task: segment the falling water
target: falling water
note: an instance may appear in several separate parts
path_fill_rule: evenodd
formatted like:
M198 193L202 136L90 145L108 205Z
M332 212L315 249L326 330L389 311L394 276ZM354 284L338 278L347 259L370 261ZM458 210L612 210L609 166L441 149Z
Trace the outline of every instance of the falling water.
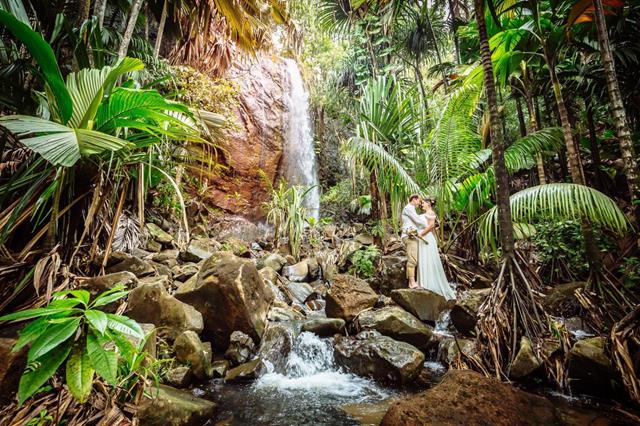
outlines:
M306 187L313 187L306 196L304 205L309 211L309 215L319 219L319 205L320 193L318 184L317 167L311 123L309 112L309 94L305 89L301 74L296 62L291 59L285 59L286 68L289 78L289 91L286 97L286 102L288 110L285 139L283 175L290 185L298 185Z

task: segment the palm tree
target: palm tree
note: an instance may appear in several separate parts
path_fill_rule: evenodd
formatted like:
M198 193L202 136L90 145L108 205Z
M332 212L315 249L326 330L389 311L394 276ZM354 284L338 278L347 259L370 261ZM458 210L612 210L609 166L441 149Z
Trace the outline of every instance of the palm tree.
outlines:
M133 0L128 18L127 23L118 52L118 58L121 59L125 57L127 53L129 45L131 41L140 10L141 7L144 0Z
M634 205L640 198L640 185L638 179L638 166L634 152L633 143L619 86L609 39L602 0L593 0L595 18L597 29L597 33L604 72L611 106L610 110L612 119L615 126L624 165L625 172L629 188L631 201Z

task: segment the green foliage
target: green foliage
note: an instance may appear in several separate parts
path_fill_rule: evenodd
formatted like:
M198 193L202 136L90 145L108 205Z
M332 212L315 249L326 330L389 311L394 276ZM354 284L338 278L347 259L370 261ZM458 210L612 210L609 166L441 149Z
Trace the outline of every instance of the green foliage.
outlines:
M584 277L588 272L589 265L586 260L584 246L584 238L581 231L580 222L573 220L567 220L554 223L545 223L536 225L536 232L532 239L540 262L544 265L548 265L545 269L550 269L548 273L550 277L562 276L567 273L571 276L561 278L570 279L576 279Z
M379 251L374 245L370 245L356 251L349 257L352 265L350 268L350 273L354 274L359 277L366 279L374 276L376 268L375 264L376 260L379 256Z
M620 271L623 277L624 286L628 288L636 289L640 287L640 259L637 257L629 257L624 259L620 268Z
M104 312L98 308L119 300L128 294L123 284L101 294L91 301L89 292L85 290L75 290L59 292L52 295L52 300L46 307L24 310L0 317L0 321L34 320L23 328L12 351L16 351L30 344L27 360L27 367L20 381L18 395L20 404L36 393L59 369L66 360L66 382L72 395L81 403L85 402L91 392L94 378L96 373L109 384L116 385L119 378L117 368L119 358L122 354L131 353L131 348L127 347L127 335L144 343L144 333L136 322L124 316ZM133 350L137 351L141 348L133 346Z

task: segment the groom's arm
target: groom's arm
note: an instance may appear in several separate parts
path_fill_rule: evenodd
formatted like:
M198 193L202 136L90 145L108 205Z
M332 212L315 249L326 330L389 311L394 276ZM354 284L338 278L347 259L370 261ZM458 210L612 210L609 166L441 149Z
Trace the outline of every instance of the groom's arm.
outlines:
M426 219L423 217L417 214L417 212L413 209L406 207L405 210L405 214L409 217L416 227L416 228L420 228L425 227L428 225Z

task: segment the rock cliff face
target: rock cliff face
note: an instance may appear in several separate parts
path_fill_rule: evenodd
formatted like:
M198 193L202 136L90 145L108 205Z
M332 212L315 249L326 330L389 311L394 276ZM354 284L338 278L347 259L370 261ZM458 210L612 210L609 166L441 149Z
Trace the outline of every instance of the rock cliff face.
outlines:
M210 181L210 188L206 194L207 201L223 210L253 218L263 218L262 203L268 198L266 179L273 183L277 178L279 166L282 155L286 121L286 111L285 96L288 85L287 76L283 60L269 55L258 55L257 57L234 65L227 73L226 78L237 83L240 90L238 107L236 109L236 127L228 131L220 150L222 163L228 168Z

